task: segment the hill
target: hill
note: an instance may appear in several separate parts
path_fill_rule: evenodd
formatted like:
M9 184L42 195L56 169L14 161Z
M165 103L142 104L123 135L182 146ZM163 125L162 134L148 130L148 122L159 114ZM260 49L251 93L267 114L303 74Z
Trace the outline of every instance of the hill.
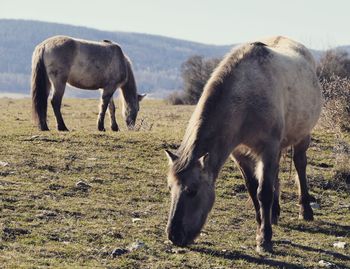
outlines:
M31 57L34 47L39 43L50 36L59 35L66 35L85 39L96 40L108 39L119 43L128 56L132 59L140 92L146 92L151 93L155 96L165 96L168 92L181 88L181 82L179 74L180 65L190 56L195 54L207 57L220 57L227 53L232 46L220 46L208 45L155 35L121 32L112 32L62 24L23 20L14 20L2 19L0 22L0 92L7 92L29 94L29 77L31 66ZM87 96L96 95L96 92L84 91L70 91L70 96Z

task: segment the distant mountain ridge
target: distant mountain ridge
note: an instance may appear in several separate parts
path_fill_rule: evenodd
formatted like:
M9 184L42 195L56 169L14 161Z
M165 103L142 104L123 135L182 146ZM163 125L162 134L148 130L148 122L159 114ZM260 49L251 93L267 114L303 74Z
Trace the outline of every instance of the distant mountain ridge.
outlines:
M36 21L24 20L0 19L0 95L5 92L9 94L22 94L29 95L30 89L31 56L35 46L47 38L56 35L66 35L78 38L93 40L99 40L108 39L120 44L123 50L132 60L139 92L145 92L154 97L164 97L175 90L180 90L182 86L182 81L180 75L181 64L189 57L193 55L200 55L208 58L215 57L221 57L227 53L234 45L219 46L203 44L189 41L155 35L135 33L103 31L80 26ZM99 96L98 91L73 90L68 90L67 95L79 97L92 97ZM339 48L350 53L350 46L341 46ZM311 50L317 59L322 51Z
M0 92L5 92L29 94L29 76L31 69L31 56L35 46L50 36L59 35L66 35L78 38L93 40L99 40L108 39L120 44L125 53L131 58L139 90L139 92L146 92L157 97L161 97L181 88L180 68L182 63L189 57L193 55L201 55L205 57L220 57L229 51L232 46L221 46L209 45L166 37L146 34L104 31L77 26L63 24L23 20L18 20L0 19ZM96 91L91 91L77 90L68 92L74 96L96 96Z

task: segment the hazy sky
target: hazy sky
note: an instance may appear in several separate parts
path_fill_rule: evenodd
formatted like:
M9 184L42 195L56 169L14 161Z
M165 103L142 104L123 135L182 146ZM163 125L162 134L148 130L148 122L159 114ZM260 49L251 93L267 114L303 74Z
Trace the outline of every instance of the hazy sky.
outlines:
M320 0L227 0L110 0L56 0L0 0L0 18L11 18L30 19L71 24L106 30L128 31L161 35L212 44L230 44L253 40L260 37L275 35L283 35L291 37L302 42L311 48L326 49L332 46L350 44L350 0L334 0L330 1Z

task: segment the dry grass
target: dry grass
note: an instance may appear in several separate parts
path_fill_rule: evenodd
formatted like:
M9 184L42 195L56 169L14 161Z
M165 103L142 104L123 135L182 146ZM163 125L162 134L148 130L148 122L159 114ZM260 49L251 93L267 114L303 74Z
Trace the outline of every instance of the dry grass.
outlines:
M166 241L165 228L170 200L166 185L167 162L163 149L176 148L181 141L187 122L193 110L193 106L170 106L160 101L144 101L141 106L138 132L125 131L124 124L118 115L118 122L123 131L116 133L110 132L100 133L96 131L97 100L64 100L63 114L70 132L38 132L30 122L30 103L28 99L18 100L0 99L0 161L9 164L0 166L0 268L231 268L319 268L319 259L329 261L341 268L350 268L349 248L337 249L332 246L335 241L344 241L350 244L350 196L348 191L338 188L333 169L338 165L334 149L337 137L332 132L319 127L315 133L309 153L310 164L308 168L312 193L322 208L315 210L315 221L309 223L298 220L298 210L295 184L289 177L289 161L284 162L281 170L282 192L281 200L282 212L280 224L274 228L275 253L264 257L255 253L255 223L253 209L247 205L248 196L244 187L244 182L232 162L227 162L217 181L217 196L216 203L203 232L194 245L185 249L175 248ZM139 240L145 244L139 249L127 253L122 252ZM49 126L54 129L53 117L50 109ZM85 182L91 187L76 186L77 181ZM345 134L343 138L346 143L350 142L350 137ZM111 255L114 249L116 255Z

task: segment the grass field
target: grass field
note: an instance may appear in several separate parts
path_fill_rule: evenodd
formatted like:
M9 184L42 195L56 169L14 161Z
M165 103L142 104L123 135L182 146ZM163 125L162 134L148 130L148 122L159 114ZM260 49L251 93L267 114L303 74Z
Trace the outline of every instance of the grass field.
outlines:
M56 132L51 107L49 111L49 122L50 132L38 132L31 123L30 99L0 99L0 162L0 233L0 268L227 268L320 268L320 259L332 263L335 268L350 268L350 195L344 183L333 178L333 167L336 161L333 150L336 141L332 132L316 128L310 151L308 172L312 192L321 208L314 210L315 222L305 222L298 219L297 190L293 179L295 171L290 176L290 157L282 159L281 217L279 225L273 227L274 253L262 257L255 252L255 218L242 178L231 160L226 163L217 181L217 196L215 205L201 235L192 247L181 249L173 246L166 240L165 229L170 201L166 183L167 161L163 149L174 149L179 145L193 106L170 106L160 101L147 100L142 102L138 122L138 131L126 131L125 124L117 114L122 132L114 133L108 129L105 133L96 132L97 100L64 100L63 115L70 132ZM332 247L336 241L346 242L347 246L343 249ZM87 186L75 184L80 181L87 182ZM138 243L131 251L124 251ZM350 144L350 136L345 137Z

